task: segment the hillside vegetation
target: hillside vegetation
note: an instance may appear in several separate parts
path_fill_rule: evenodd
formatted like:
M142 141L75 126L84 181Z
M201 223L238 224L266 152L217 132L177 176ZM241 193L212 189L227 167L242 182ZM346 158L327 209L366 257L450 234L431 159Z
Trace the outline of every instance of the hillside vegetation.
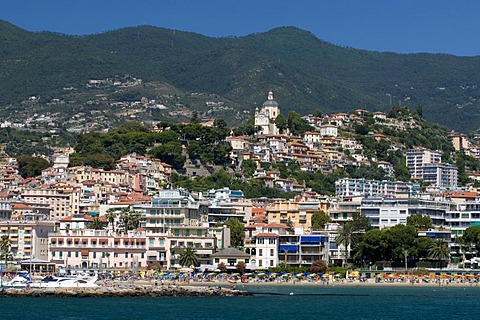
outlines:
M336 46L318 39L310 33L293 27L277 28L265 33L248 35L243 37L212 38L193 33L148 26L133 27L87 36L73 36L44 32L32 33L0 20L0 115L4 117L31 107L23 102L30 96L40 96L45 102L55 97L67 101L61 108L82 112L93 95L102 94L102 89L84 96L85 84L89 79L102 79L128 75L144 80L143 84L161 84L169 94L194 93L212 94L226 102L241 115L244 110L251 111L265 100L266 93L272 89L284 112L294 110L303 115L319 109L326 113L362 108L387 111L393 105L421 106L425 119L464 132L477 129L480 118L480 57L460 57L438 54L402 54L373 52ZM132 93L133 97L158 98L157 86L142 89ZM191 103L184 106L201 110L205 101ZM241 122L246 118L229 116L225 119ZM111 92L107 92L107 100L114 100ZM76 88L74 93L64 91L70 87Z

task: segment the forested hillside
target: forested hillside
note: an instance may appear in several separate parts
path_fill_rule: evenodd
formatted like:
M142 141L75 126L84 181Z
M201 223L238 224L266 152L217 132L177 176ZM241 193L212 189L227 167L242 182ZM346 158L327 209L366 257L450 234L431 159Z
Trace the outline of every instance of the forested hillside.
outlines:
M63 107L80 113L92 98L101 94L100 90L84 97L85 83L90 79L102 79L128 75L141 79L145 87L132 93L133 97L159 98L157 86L145 84L162 84L168 94L192 93L215 94L240 114L245 110L250 112L264 101L268 91L272 90L284 111L294 110L303 115L318 109L326 113L363 108L371 110L389 110L392 105L408 105L412 109L421 105L425 119L465 132L477 129L480 118L479 88L480 78L480 57L458 57L449 55L380 53L336 46L320 40L308 32L292 27L277 28L265 33L237 37L213 38L192 33L147 26L128 28L87 36L70 36L46 32L34 33L23 30L3 21L0 26L0 116L5 117L16 110L29 107L21 103L31 96L40 96L44 102L56 98L70 102ZM202 109L206 101L188 103L188 108ZM105 92L107 102L115 100L111 92ZM76 88L74 94L64 88ZM235 121L242 122L240 115Z

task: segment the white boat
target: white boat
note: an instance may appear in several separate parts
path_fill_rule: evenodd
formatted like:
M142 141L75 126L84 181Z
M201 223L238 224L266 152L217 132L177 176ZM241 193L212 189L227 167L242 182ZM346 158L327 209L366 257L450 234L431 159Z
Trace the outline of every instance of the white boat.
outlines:
M41 281L32 283L29 285L33 288L59 288L90 287L99 287L95 283L97 279L96 277L81 278L79 277L58 277L46 276Z
M9 281L3 282L2 283L1 287L6 288L15 288L22 289L26 288L30 286L31 282L30 278L28 276L21 274L17 274L13 279Z

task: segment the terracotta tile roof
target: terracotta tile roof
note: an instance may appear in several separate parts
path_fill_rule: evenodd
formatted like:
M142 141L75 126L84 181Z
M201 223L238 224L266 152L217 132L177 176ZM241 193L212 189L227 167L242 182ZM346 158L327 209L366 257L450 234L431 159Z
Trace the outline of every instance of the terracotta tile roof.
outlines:
M272 233L260 233L256 235L254 236L256 237L278 237L278 234Z
M280 223L276 223L274 222L275 223L270 223L264 226L264 228L272 228L285 229L289 229L287 228L289 227L284 224Z
M265 215L258 215L256 216L249 220L252 221L265 221L266 219Z

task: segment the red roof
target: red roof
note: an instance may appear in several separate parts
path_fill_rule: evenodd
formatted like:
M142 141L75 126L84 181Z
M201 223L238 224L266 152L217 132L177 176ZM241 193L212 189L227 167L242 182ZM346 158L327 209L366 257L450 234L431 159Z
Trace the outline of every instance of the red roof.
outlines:
M254 236L256 237L278 237L278 234L272 233L260 233L256 235Z
M286 224L278 223L270 223L266 225L265 224L264 228L277 228L288 229L288 226L284 225Z

